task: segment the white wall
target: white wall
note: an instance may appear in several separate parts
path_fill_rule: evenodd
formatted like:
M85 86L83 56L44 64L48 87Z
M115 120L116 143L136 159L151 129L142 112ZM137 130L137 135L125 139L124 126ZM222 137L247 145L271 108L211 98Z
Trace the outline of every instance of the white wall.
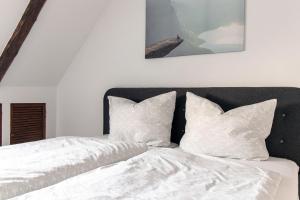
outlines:
M102 97L106 90L112 87L134 87L193 86L198 87L211 86L300 86L300 59L299 55L300 39L300 0L277 1L271 0L255 0L247 1L247 43L245 52L220 54L148 60L144 60L145 34L145 0L110 0L109 4L84 45L65 74L58 87L58 95L57 100L58 106L57 129L58 135L99 135L102 131Z
M77 52L85 41L89 33L93 27L102 11L105 8L107 0L48 0L45 4L40 13L38 18L21 48L18 54L0 84L2 86L56 86L61 79L67 67L69 66ZM0 42L1 46L6 45L22 15L29 1L27 0L0 0ZM8 9L8 14L1 11ZM2 31L7 34L2 37ZM13 20L8 19L12 16ZM12 9L14 5L16 9Z
M55 137L56 125L56 87L0 87L0 103L2 103L2 118L3 122L2 137L3 145L6 145L10 143L9 138L10 140L10 103L46 103L46 137L48 138Z

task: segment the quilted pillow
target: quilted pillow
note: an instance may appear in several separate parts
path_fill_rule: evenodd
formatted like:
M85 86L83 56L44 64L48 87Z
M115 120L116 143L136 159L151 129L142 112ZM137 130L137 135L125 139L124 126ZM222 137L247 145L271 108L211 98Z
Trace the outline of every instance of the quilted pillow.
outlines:
M187 93L186 110L186 121L187 119L185 134L180 143L180 147L186 151L195 154L203 154L220 157L224 157L251 160L267 160L269 156L266 146L265 139L270 135L275 110L276 108L277 100L275 99L251 105L249 105L237 108L224 113L221 107L213 102L189 92Z
M173 116L175 108L176 96L176 92L174 91L147 99L139 103L137 103L131 100L123 98L110 96L108 97L109 101L110 130L109 139L116 140L136 142L145 143L150 146L162 146L166 147L170 145L171 131Z

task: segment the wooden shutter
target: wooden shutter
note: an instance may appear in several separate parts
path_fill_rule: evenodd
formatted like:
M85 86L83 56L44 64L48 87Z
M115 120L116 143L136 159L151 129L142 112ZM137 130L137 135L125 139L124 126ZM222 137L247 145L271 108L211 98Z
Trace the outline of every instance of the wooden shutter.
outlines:
M46 116L46 104L42 103L19 103L15 104L11 104L11 128L10 143L15 144L34 141L45 139Z

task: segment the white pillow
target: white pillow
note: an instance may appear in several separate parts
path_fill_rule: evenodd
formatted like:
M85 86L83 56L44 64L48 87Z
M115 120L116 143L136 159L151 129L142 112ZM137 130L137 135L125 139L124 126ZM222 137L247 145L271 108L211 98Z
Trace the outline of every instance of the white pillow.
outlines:
M268 159L269 155L266 147L265 140L269 135L271 130L274 114L276 108L277 100L275 99L251 105L240 107L229 111L225 113L220 106L204 98L197 96L192 93L187 92L186 111L186 121L187 119L185 134L180 143L181 148L186 151L197 155L204 154L213 156L253 160L264 160Z
M173 116L175 108L176 96L176 92L174 91L147 99L139 103L123 98L109 96L109 98L110 130L109 138L113 140L130 141L145 143L150 146L162 146L166 147L170 145L171 131Z

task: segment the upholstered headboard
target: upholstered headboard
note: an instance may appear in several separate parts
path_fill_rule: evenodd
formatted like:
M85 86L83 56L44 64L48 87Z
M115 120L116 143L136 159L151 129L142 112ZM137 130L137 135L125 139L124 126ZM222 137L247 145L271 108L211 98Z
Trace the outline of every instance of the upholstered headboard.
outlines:
M115 96L127 98L139 102L145 99L164 93L171 91L177 91L177 97L176 108L174 116L172 131L172 142L179 143L180 140L184 133L185 127L185 103L186 99L185 95L188 90L198 95L209 99L217 103L226 111L241 106L255 103L270 99L276 98L278 102L273 124L272 131L266 142L270 155L276 157L286 158L294 161L300 166L300 88L284 88L278 87L280 88L114 88L107 91L104 97L104 133L109 134L109 105L107 96Z

